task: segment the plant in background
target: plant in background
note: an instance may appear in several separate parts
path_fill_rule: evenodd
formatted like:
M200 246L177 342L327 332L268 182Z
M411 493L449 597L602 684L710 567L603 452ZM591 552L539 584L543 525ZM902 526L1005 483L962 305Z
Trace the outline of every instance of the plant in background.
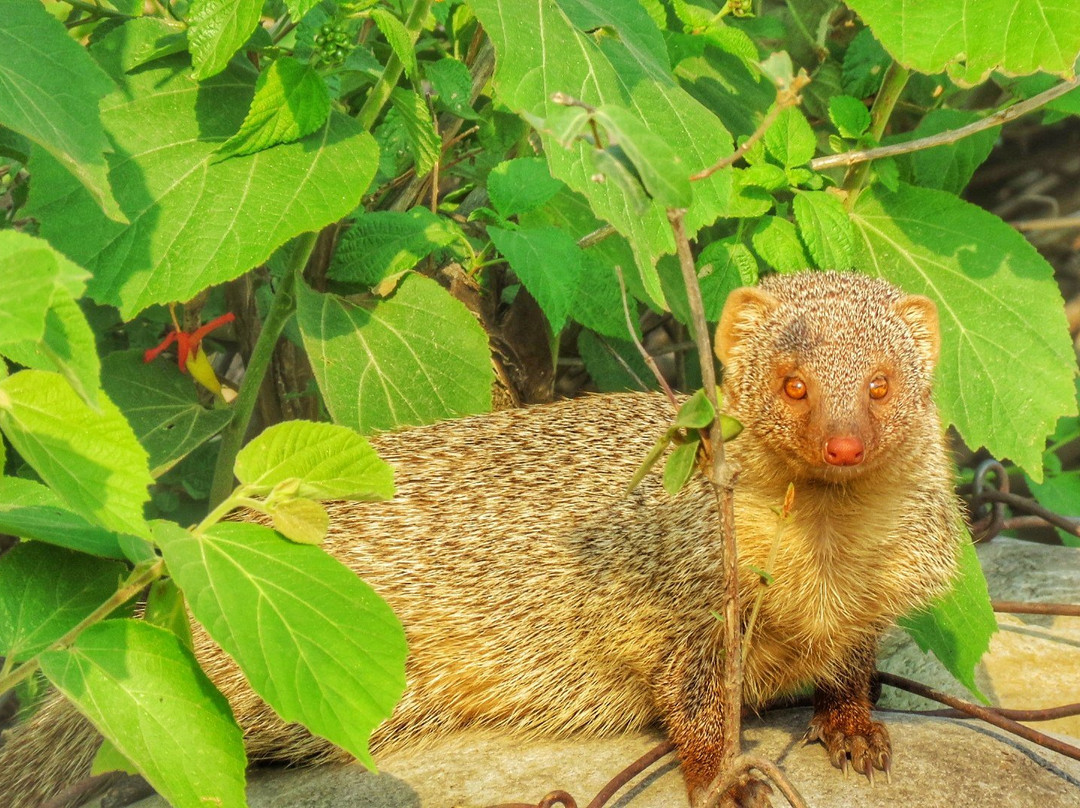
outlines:
M390 475L359 435L489 410L493 383L513 400L550 398L557 355L576 350L597 389L653 385L635 346L643 314L681 339L698 319L716 322L728 292L766 272L855 267L935 300L943 318L938 407L967 443L1013 461L1048 503L1064 502L1076 479L1043 453L1050 432L1059 446L1076 435L1075 362L1051 266L1009 225L959 197L1006 121L1036 109L1057 117L1080 113L1080 91L1072 78L1080 46L1080 18L1059 4L988 2L981 28L950 24L970 13L966 0L742 2L511 0L354 0L193 0L189 2L0 0L0 398L0 531L25 539L0 560L0 691L43 671L108 737L103 767L125 757L176 805L197 804L199 794L241 804L244 760L238 731L222 699L205 725L188 719L184 693L211 689L185 644L186 608L203 624L236 627L213 637L231 652L274 708L367 761L366 738L402 692L402 629L371 591L316 546L327 526L319 499L390 497ZM994 626L973 551L953 596L909 627L966 684ZM338 693L357 688L376 694L374 710L343 702L335 716L318 715L291 672L270 670L275 655L296 658L309 642L340 663L312 671L310 680ZM206 401L181 370L214 350L240 357L210 374L240 381L236 401ZM129 744L116 726L147 711L190 734ZM171 364L141 360L161 339L173 304L185 304L166 341L205 349ZM682 387L711 389L692 350L677 353L671 371ZM262 597L288 618L273 653L259 642ZM693 467L695 418L680 427L672 486ZM268 513L276 529L219 520L237 505ZM133 601L150 585L141 620L131 619ZM131 698L135 691L167 694L158 706ZM623 274L632 311L629 334L618 274ZM312 586L337 606L316 610ZM199 331L233 316L230 330ZM288 687L267 696L266 676ZM122 659L132 679L109 674Z

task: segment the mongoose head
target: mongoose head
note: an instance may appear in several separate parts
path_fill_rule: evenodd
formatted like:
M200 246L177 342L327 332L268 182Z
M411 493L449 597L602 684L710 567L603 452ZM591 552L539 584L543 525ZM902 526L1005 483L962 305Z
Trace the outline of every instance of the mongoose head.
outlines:
M724 364L725 405L744 425L744 437L782 461L795 479L810 477L837 482L850 479L888 460L892 448L924 433L928 411L932 412L931 383L940 345L936 305L926 297L907 294L885 281L855 273L811 271L767 277L760 286L737 289L727 300L716 335L716 353Z

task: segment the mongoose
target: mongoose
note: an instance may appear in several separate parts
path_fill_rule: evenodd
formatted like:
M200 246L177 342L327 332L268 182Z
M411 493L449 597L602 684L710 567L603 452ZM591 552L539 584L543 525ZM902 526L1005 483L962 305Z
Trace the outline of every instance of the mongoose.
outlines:
M529 734L614 733L660 721L676 745L692 799L717 774L719 623L713 616L721 597L719 520L708 484L697 478L674 498L665 493L655 470L628 496L626 484L674 412L659 394L604 395L453 421L376 437L374 447L395 467L397 496L387 503L334 503L328 548L387 599L406 627L410 648L405 699L372 739L376 753L470 725ZM937 312L930 301L858 273L808 272L773 277L731 294L716 335L727 408L745 427L727 451L742 470L734 496L743 613L759 590L778 522L775 511L793 481L795 494L745 662L745 698L752 706L809 683L817 689L809 737L822 740L832 763L866 773L891 766L887 730L871 718L869 692L878 635L892 620L940 595L952 575L963 529L942 431L930 392L938 344ZM94 731L59 701L9 736L0 753L0 793L13 808L35 806L61 784L82 778L96 745ZM234 707L252 760L344 759L346 755L296 726L285 726L245 683L232 661L198 632L196 653ZM760 789L732 795L738 805L768 804Z

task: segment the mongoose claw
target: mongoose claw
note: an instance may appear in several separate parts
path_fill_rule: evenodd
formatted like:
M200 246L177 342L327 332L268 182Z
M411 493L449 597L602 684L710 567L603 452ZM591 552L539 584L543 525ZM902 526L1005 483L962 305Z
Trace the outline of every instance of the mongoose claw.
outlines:
M883 724L868 720L864 721L844 722L834 714L816 714L804 737L807 742L820 740L825 747L831 763L847 777L851 769L867 778L870 785L874 786L874 768L885 772L887 782L891 782L891 746L888 733Z

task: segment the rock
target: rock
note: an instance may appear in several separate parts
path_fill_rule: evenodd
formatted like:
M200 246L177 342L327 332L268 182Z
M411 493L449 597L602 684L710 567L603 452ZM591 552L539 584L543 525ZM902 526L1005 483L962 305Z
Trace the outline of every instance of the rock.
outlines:
M992 637L989 651L976 667L976 684L993 705L1014 708L1042 708L1080 702L1080 617L997 614L1000 631ZM992 600L1080 603L1080 548L1051 546L999 537L977 547ZM923 654L904 632L895 630L883 647L881 669L910 678L968 700L973 698L933 656ZM886 687L878 706L900 709L934 709L941 705ZM1080 737L1080 715L1032 724L1042 730Z
M885 715L896 752L891 784L879 777L874 786L852 772L847 778L830 766L820 744L804 745L800 739L811 714L807 709L778 711L746 722L745 751L775 760L809 803L816 808L920 808L997 808L1001 806L1052 806L1056 808L1080 808L1080 764L975 722L902 715ZM478 808L506 803L534 804L554 789L567 790L582 807L619 771L660 742L660 735L640 733L613 738L552 741L521 741L463 733L427 748L395 754L381 761L378 776L365 771L359 764L296 770L265 770L252 773L249 794L251 808ZM669 755L617 794L609 804L613 808L668 808L686 805L685 791L676 761ZM154 798L137 803L138 808L166 808L162 799ZM778 794L773 804L784 804Z

